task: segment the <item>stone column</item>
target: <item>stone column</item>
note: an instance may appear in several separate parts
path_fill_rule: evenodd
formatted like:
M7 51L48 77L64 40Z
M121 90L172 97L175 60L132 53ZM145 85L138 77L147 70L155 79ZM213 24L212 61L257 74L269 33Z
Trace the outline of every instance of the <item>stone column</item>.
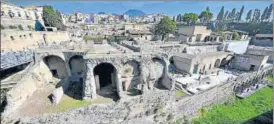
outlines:
M67 61L65 65L66 67L68 77L70 77L72 75L69 64L69 59L68 62Z
M96 87L93 73L93 67L91 63L89 62L87 62L87 67L86 74L85 78L86 77L84 82L83 83L83 99L85 100L89 100L93 99L97 97L96 91Z
M121 98L123 97L123 93L122 82L121 75L119 74L117 74L116 84L117 92L118 96Z
M100 80L98 75L94 75L95 83L96 89L97 91L100 90Z

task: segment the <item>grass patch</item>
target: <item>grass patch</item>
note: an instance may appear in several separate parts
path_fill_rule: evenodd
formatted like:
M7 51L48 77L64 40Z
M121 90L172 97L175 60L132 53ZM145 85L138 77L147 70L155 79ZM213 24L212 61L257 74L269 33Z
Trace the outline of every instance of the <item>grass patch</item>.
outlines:
M184 96L184 92L182 91L180 91L176 90L175 93L176 98L177 97L181 97Z
M65 95L64 95L62 99L59 104L52 107L51 106L51 110L49 111L54 112L63 112L69 110L70 110L81 107L87 106L91 104L91 102L83 100L76 100L72 98Z
M109 98L99 97L91 101L93 103L109 103L113 102L113 99Z
M239 99L237 98L234 103L227 105L214 105L211 110L207 110L209 111L205 113L205 115L195 119L193 121L194 124L237 124L242 123L265 112L272 109L272 107L273 89L266 87L245 99Z

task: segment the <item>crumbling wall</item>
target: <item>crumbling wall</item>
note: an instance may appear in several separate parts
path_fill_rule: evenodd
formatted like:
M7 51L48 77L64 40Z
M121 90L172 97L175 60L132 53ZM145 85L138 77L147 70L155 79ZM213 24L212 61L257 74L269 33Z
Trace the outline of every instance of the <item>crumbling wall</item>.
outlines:
M50 71L46 65L42 62L38 63L37 63L32 67L30 67L27 73L22 79L18 81L17 85L10 90L7 94L7 105L4 112L4 115L8 115L11 112L17 108L30 96L40 87L44 84L50 82L52 78L51 72Z
M58 44L63 41L69 41L70 39L68 33L69 32L51 32L39 31L41 32L33 31L2 31L1 34L1 49L4 50L13 50L18 51L16 50L21 50L24 48L37 48L39 45L48 43L47 44L49 45L54 43Z
M147 94L135 97L127 101L121 101L117 103L110 104L104 105L98 105L94 104L91 106L81 108L67 112L62 113L50 114L34 117L25 118L21 119L21 122L24 123L36 124L41 123L53 124L57 123L61 124L70 123L84 124L88 122L95 124L104 123L110 123L114 124L121 123L125 123L129 122L136 123L140 123L140 120L147 120L148 122L159 123L167 123L173 120L182 119L186 115L190 119L196 116L198 111L202 108L208 106L212 104L220 104L230 100L233 96L232 87L233 83L228 83L223 85L218 86L209 90L193 96L187 96L176 102L175 97L174 91L152 91L147 93Z

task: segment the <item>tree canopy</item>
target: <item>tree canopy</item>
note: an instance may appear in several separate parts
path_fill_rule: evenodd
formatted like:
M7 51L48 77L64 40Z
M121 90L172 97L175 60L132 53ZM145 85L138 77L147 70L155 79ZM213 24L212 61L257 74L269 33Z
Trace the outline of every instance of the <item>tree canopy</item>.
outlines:
M46 27L47 26L51 27L55 27L59 30L65 30L65 27L62 21L61 13L57 11L54 10L52 6L43 6L43 19Z
M166 35L170 33L174 33L176 28L176 23L172 20L170 20L170 18L166 16L164 16L156 26L155 28L155 32L157 35L161 35L162 37L162 41L165 39Z
M196 23L198 19L198 15L194 13L185 13L183 17L183 21L186 22L187 22L188 26L190 24L195 24Z
M217 20L223 20L224 16L224 7L223 5L217 17Z
M208 23L213 17L213 12L212 14L207 6L207 9L204 11L202 11L198 18L199 18L202 23Z

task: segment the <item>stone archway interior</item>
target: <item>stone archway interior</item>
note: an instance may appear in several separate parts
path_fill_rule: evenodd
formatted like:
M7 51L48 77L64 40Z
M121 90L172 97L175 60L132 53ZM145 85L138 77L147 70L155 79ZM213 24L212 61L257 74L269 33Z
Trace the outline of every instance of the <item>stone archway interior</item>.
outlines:
M151 70L152 68L151 73L151 78L156 80L156 81L160 79L164 74L165 65L164 61L158 58L154 58L152 59Z
M55 56L51 55L53 56L48 56L44 58L44 61L50 70L53 76L54 77L59 79L63 79L63 78L67 77L67 72L64 60L61 58L57 56Z
M224 67L226 64L226 58L223 58L221 62L221 65L219 66Z
M102 63L98 65L94 68L94 72L95 80L97 85L97 89L102 89L100 88L106 87L111 85L116 82L115 81L114 77L116 73L115 67L111 64L107 63Z
M220 59L217 59L215 62L214 67L218 68L220 65Z
M69 61L69 65L72 75L79 75L83 72L84 66L84 60L82 56L76 55L77 56L73 56Z

